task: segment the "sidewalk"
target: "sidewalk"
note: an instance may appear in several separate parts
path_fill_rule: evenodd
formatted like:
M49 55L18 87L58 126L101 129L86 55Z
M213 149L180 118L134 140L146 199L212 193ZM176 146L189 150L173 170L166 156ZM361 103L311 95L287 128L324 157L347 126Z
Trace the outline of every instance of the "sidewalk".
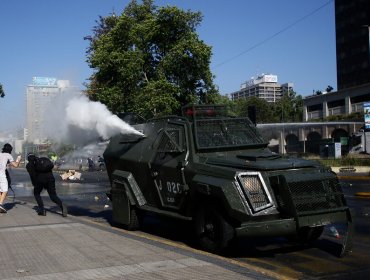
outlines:
M165 244L153 240L149 240L122 230L101 226L73 216L63 218L60 213L47 211L47 216L38 216L33 208L34 204L17 201L11 204L9 200L5 203L9 213L0 214L0 279L7 280L11 279L38 280L111 279L228 279L273 279L260 271L258 272L247 267L242 267L212 255Z

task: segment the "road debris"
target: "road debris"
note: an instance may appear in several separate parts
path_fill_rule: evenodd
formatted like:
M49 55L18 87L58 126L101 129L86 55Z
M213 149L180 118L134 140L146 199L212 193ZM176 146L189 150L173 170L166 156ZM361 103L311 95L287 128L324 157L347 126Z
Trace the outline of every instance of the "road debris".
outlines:
M60 175L63 181L64 180L81 180L81 173L79 172L74 171L76 170L68 170L68 172L66 172Z

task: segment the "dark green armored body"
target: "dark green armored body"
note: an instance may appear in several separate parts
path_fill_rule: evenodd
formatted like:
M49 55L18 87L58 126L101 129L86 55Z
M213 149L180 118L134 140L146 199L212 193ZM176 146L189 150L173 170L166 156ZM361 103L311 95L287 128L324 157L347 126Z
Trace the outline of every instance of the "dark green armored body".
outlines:
M323 231L325 225L333 223L347 223L349 230L352 226L351 215L336 175L316 162L299 159L287 159L271 152L248 118L234 118L226 117L223 106L192 106L183 109L183 117L171 116L150 120L143 124L133 126L145 136L129 135L119 135L112 138L104 154L108 173L111 181L111 189L110 194L113 206L113 219L131 229L137 228L140 224L140 215L146 212L152 212L194 222L197 239L203 248L210 251L218 252L226 247L231 239L241 236L288 236L295 235L307 242L317 239ZM342 254L349 250L352 231L350 229L344 240Z

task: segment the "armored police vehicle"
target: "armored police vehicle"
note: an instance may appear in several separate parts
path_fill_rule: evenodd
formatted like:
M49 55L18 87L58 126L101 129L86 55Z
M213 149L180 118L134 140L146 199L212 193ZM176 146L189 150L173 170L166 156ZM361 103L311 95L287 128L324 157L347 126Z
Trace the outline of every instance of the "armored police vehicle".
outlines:
M304 242L310 242L320 237L326 225L334 223L347 224L348 232L345 236L341 254L345 253L351 247L352 220L350 211L335 173L316 162L295 158L284 158L277 154L271 152L249 118L237 118L227 117L225 107L214 105L197 105L183 108L183 116L169 116L149 120L133 126L144 135L118 135L112 138L104 154L107 170L111 183L110 195L113 208L113 220L131 230L138 229L143 214L150 212L185 220L193 221L196 237L202 249L213 252L221 252L233 238L253 236L296 236Z

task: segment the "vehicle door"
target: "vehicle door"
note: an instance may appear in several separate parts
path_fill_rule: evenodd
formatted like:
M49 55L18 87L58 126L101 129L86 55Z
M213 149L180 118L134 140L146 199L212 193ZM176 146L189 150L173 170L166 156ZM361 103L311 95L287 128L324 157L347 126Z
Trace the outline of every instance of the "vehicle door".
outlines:
M158 195L160 201L161 207L165 208L180 209L187 194L187 186L185 181L184 170L187 164L188 150L188 143L186 135L186 127L183 123L169 122L167 126L160 130L156 142L157 149L153 156L150 166L154 182Z

